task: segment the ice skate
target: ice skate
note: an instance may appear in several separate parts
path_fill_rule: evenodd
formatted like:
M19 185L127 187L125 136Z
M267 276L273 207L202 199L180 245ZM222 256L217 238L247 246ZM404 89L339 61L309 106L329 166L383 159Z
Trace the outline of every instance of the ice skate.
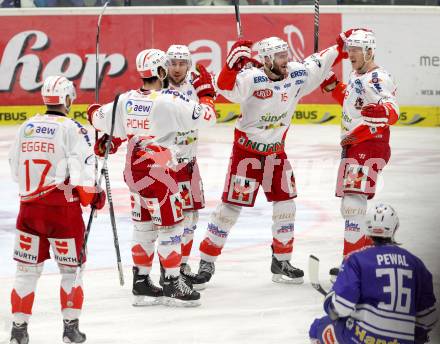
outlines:
M206 281L205 277L198 274L192 272L190 267L187 263L182 263L180 268L180 272L182 276L190 281L194 290L202 290L206 288Z
M79 330L79 322L78 318L73 320L63 320L64 327L63 336L63 342L66 343L73 343L71 344L84 343L86 340L86 335Z
M215 266L213 262L208 262L202 259L200 262L198 273L198 275L204 278L206 282L205 283L209 282L215 272Z
M133 267L133 287L132 292L134 296L133 306L146 306L157 305L161 303L163 295L163 289L155 286L151 279L149 275L139 275L139 270L137 267Z
M164 305L175 307L195 307L201 305L200 298L200 293L194 290L185 283L182 276L174 277L170 276L164 278L164 284L163 288L164 296Z
M29 342L29 338L27 330L27 324L26 322L19 324L13 322L13 326L11 332L11 338L9 343L12 344L28 344Z
M302 269L296 268L291 265L290 261L286 260L279 261L273 256L272 258L271 271L273 274L272 281L278 283L297 284L301 284L305 281L303 279L304 273Z

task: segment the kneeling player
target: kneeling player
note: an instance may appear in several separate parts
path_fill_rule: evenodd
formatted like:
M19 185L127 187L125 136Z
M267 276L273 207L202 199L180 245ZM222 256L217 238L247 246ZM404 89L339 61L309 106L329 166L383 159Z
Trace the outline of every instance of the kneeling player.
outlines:
M433 292L432 276L421 260L406 250L396 245L394 235L400 223L396 212L390 205L378 204L369 211L366 217L366 235L373 241L372 245L349 255L324 303L324 309L328 315L313 322L310 329L309 335L313 344L397 343L402 344L425 343L429 341L428 334L436 322L436 301Z

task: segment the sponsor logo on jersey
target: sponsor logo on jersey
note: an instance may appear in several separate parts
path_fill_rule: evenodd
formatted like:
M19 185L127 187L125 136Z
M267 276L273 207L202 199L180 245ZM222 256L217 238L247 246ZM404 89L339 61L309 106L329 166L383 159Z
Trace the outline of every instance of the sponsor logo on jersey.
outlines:
M133 100L129 99L126 104L125 108L128 115L141 116L145 116L149 114L151 110L153 102L149 101L137 100Z
M25 126L25 127L23 132L26 139L27 138L52 138L55 136L57 129L58 125L57 124L47 123L30 123Z
M285 83L283 87L286 89L290 88L292 85L291 83L286 83L286 85Z
M382 88L380 84L382 81L382 79L380 79L377 72L373 72L372 75L372 80L371 78L370 83L372 83L375 89L379 92L383 91L382 90Z
M264 82L268 82L269 79L265 76L258 76L254 77L254 82L255 84Z
M273 153L278 152L282 150L284 146L284 141L265 144L267 143L257 142L253 141L248 138L244 136L241 136L237 141L237 143L241 145L245 148L250 150L255 151L266 153Z
M179 98L184 101L188 102L191 101L182 94L176 90L168 89L160 91L163 94L169 94L174 96L174 98Z
M24 235L21 235L19 236L20 240L20 248L28 252L32 245L32 238Z
M88 145L88 146L92 146L91 145L90 137L88 135L88 131L78 122L74 120L73 121L79 129L79 133L83 135L84 138Z
M270 89L259 89L261 90L256 90L253 92L253 96L259 99L264 99L271 98L273 95L273 91Z
M193 120L195 120L199 118L203 111L203 107L200 105L196 105L193 112L192 117Z
M275 115L270 113L266 113L265 115L261 115L260 117L260 121L269 122L277 122L287 117L287 111L279 115Z
M295 85L299 85L304 84L305 81L301 79L299 79L295 81Z
M291 72L290 75L291 78L295 78L303 76L306 76L307 75L307 71L305 69L303 70L299 70Z
M311 55L311 60L319 67L317 68L321 68L321 66L322 66L320 61L319 60L315 55Z

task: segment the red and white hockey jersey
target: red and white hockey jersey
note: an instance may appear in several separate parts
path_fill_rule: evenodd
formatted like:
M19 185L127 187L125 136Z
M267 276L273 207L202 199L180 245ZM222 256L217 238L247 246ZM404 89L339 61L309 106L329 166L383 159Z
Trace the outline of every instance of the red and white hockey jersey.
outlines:
M190 161L195 158L197 150L198 130L191 130L187 131L180 131L176 133L175 141L176 145L176 153L177 161L180 162ZM188 73L187 76L180 86L171 85L171 88L175 89L189 99L198 102L199 100L197 96L196 92L192 84L192 79L190 73Z
M9 161L13 179L19 184L19 191L22 201L31 201L51 191L62 184L69 178L70 184L74 186L94 186L95 182L94 156L91 141L87 130L79 123L56 112L49 112L45 114L39 114L29 119L20 126L17 136L10 149L9 156Z
M278 81L273 81L268 78L263 69L253 67L244 69L237 75L234 86L229 88L228 82L223 81L229 77L221 74L229 72L224 68L215 81L220 94L232 102L241 103L241 115L235 126L235 144L244 150L263 155L278 153L284 150L285 138L297 104L300 98L308 94L320 85L329 72L338 54L336 45L329 48L307 58L302 62L288 62L288 75L285 79Z
M387 104L392 110L393 116L390 116L389 124L393 124L397 121L399 114L399 109L396 98L396 86L389 73L382 68L379 67L364 74L359 74L355 71L351 72L347 85L342 84L333 91L333 96L338 99L342 100L343 111L342 114L342 123L341 140L349 142L349 144L358 143L372 138L382 140L388 142L389 138L389 129L388 125L374 128L365 123L361 114L361 108L371 103L382 104ZM341 92L339 96L335 95L337 91Z
M114 136L124 139L134 137L137 147L146 151L157 148L170 150L173 159L172 164L176 164L176 132L183 132L214 125L216 121L216 113L212 104L202 103L197 103L187 98L178 91L170 89L166 89L159 91L151 91L131 90L121 95L118 102L114 131ZM93 113L93 126L98 130L110 134L113 102L104 105Z

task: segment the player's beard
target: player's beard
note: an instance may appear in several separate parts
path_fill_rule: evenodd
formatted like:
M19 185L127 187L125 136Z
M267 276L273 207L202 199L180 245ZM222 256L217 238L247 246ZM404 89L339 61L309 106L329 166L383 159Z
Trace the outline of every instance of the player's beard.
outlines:
M162 88L169 88L170 81L169 80L169 76L167 76L163 79L162 80Z
M179 80L176 79L169 76L168 75L169 81L170 83L175 86L180 86L182 84L186 77L186 75L182 75L184 76L181 76Z

